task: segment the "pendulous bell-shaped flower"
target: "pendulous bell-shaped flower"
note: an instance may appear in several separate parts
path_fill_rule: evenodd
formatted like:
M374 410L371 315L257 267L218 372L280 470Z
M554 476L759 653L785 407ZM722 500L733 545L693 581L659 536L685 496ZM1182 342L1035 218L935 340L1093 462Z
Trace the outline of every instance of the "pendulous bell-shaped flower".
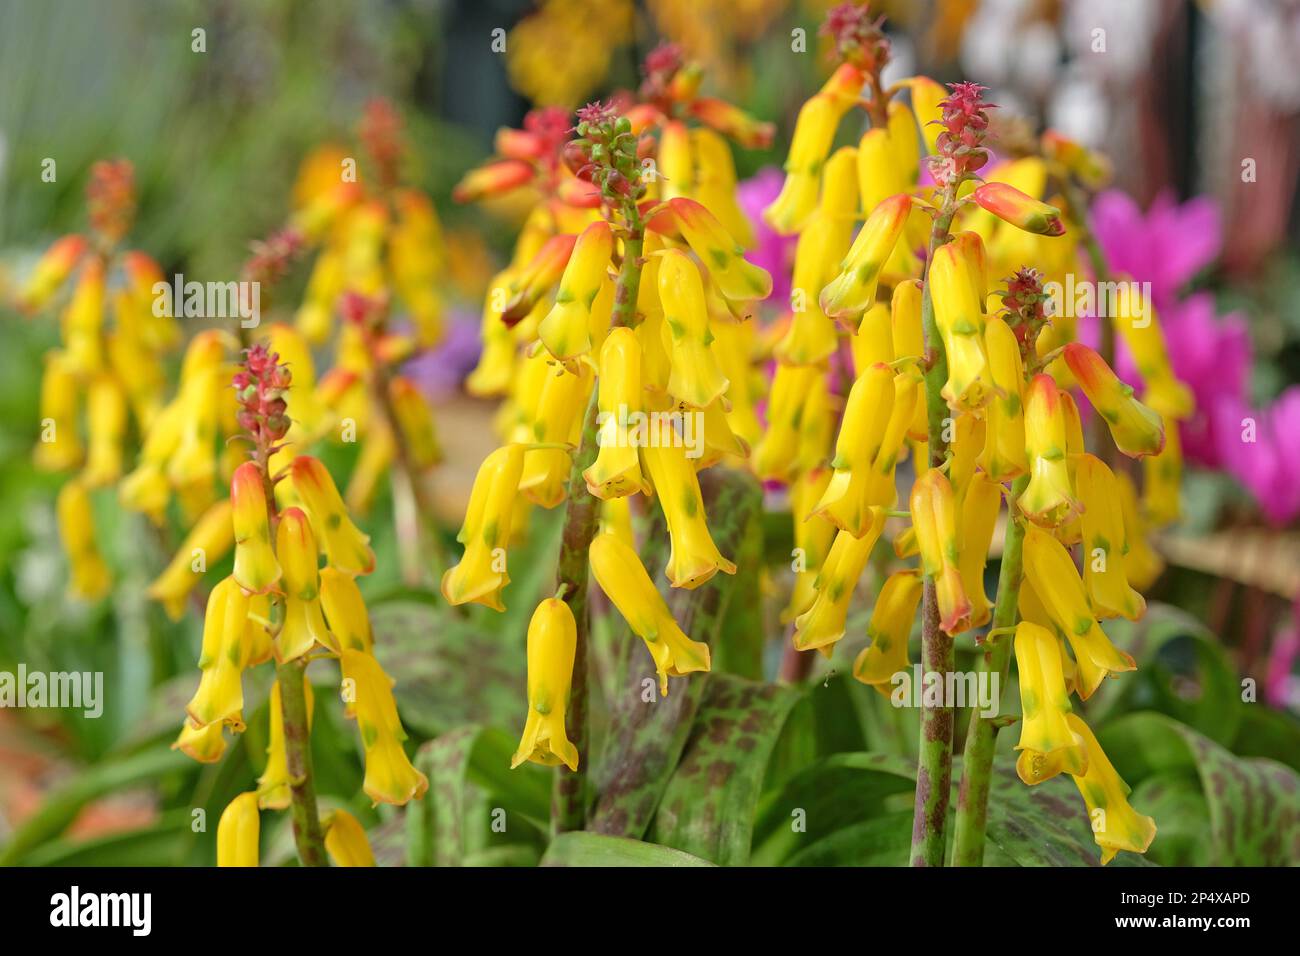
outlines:
M441 582L442 594L452 604L479 603L496 610L505 611L500 599L502 590L510 581L506 560L506 549L509 542L526 448L519 444L508 444L490 454L480 466L471 493L464 522L457 539L466 547L460 562L445 572Z
M310 456L297 456L291 466L292 485L311 520L311 526L319 535L319 541L329 565L356 575L366 575L374 570L375 558L369 544L369 536L361 532L352 521L330 473L319 460Z
M1080 517L1084 581L1093 609L1098 617L1122 617L1135 621L1145 613L1146 603L1142 596L1130 586L1125 569L1125 555L1128 550L1119 488L1112 472L1104 462L1089 453L1077 458L1075 469L1075 486L1084 509Z
M406 754L402 743L407 736L401 724L392 691L393 681L383 670L378 661L369 653L341 648L340 663L345 684L344 695L346 715L357 720L365 753L364 791L373 801L401 805L423 796L428 787L427 777L413 766Z
M576 650L576 622L571 609L562 599L550 598L539 603L530 621L527 636L528 712L520 743L511 761L512 769L527 761L553 766L563 763L572 771L577 771L580 756L576 747L567 737L565 720Z
M1120 380L1102 357L1090 348L1079 343L1069 343L1064 350L1064 360L1094 407L1106 422L1118 450L1131 457L1158 455L1165 445L1165 428L1161 415L1135 398L1133 388Z
M258 797L256 792L246 792L235 797L224 810L219 820L217 832L217 867L257 867L259 863L260 818L258 807Z
M593 540L589 553L591 571L601 589L622 615L633 632L642 638L651 654L658 674L661 694L668 695L668 676L683 676L692 672L709 671L711 664L708 645L691 639L681 630L635 552L614 534L601 534Z
M1066 722L1071 709L1056 636L1045 628L1028 621L1020 621L1015 630L1014 645L1022 710L1021 733L1015 749L1020 752L1016 768L1023 782L1032 786L1048 778L1048 769L1054 775L1064 770L1076 774L1086 770L1086 753Z
M276 659L281 662L293 660L307 653L318 644L326 648L333 644L322 613L318 566L319 556L314 533L306 514L301 509L291 507L282 512L276 536L276 548L283 570L281 589L284 595L284 620L275 640Z
M1024 425L1026 453L1031 477L1028 485L1018 499L1021 510L1035 523L1046 526L1055 526L1065 522L1079 511L1069 473L1066 413L1061 394L1052 376L1038 373L1029 383L1026 394Z
M958 531L953 490L947 478L936 468L930 468L915 481L910 498L910 509L924 574L935 581L940 615L940 626L948 634L955 635L971 627L972 606L965 592L959 566Z
M883 695L888 696L893 675L909 668L908 642L923 589L922 576L914 570L895 572L887 578L877 597L867 629L871 644L860 652L853 665L853 676L861 682L872 686Z
M250 461L239 466L232 477L230 498L235 552L233 577L240 587L250 594L267 593L281 578L281 569L272 546L267 497L262 472L257 463Z

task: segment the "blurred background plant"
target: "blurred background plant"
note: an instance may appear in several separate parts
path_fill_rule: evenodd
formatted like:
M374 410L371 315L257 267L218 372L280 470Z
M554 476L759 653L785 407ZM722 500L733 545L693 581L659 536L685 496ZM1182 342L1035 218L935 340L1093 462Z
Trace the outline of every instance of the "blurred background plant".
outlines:
M0 709L0 860L31 862L213 862L216 813L254 781L264 761L266 714L248 714L249 732L221 763L198 767L166 749L193 686L201 623L193 613L174 623L144 593L171 556L144 520L92 495L96 535L115 586L102 602L69 601L54 504L61 481L37 470L30 454L39 432L41 358L60 337L53 314L28 319L9 305L53 239L84 228L83 198L94 161L119 156L133 164L138 210L130 242L158 259L164 274L225 281L239 277L251 237L270 235L287 220L303 160L324 144L354 144L358 120L376 97L392 102L405 130L404 184L430 197L445 234L444 336L403 370L433 405L447 461L428 480L438 537L450 549L477 464L493 446L490 404L467 395L460 382L477 361L477 312L492 275L505 264L529 200L460 208L449 200L456 181L491 154L498 127L520 127L530 107L570 107L638 85L638 64L662 39L674 40L707 69L706 92L737 102L778 129L772 148L734 148L742 204L757 234L752 258L778 281L761 322L777 317L794 250L757 218L777 190L797 107L826 77L822 0L718 2L547 0L394 0L390 2L21 0L0 8L0 496L0 668L101 671L111 692L97 721L72 711ZM1244 0L940 0L879 2L895 52L887 81L918 73L988 85L1002 143L1049 125L1112 158L1114 183L1095 208L1098 236L1113 266L1152 284L1176 372L1195 392L1198 413L1184 424L1183 518L1156 541L1169 566L1150 594L1152 614L1111 638L1149 665L1088 712L1102 744L1160 825L1156 862L1249 862L1266 851L1228 829L1233 796L1200 785L1218 771L1242 786L1267 785L1275 769L1243 759L1262 755L1300 769L1300 641L1295 606L1300 590L1300 451L1299 81L1300 4ZM380 862L534 862L543 854L615 853L574 840L547 845L549 779L528 766L505 778L523 680L526 613L548 589L553 554L559 522L545 514L522 545L511 612L448 616L427 588L404 583L392 492L381 484L366 520L380 569L362 582L384 668L395 675L403 723L422 747L416 765L457 795L447 810L395 811L356 803L363 755L339 708L318 708L313 751L324 806L347 807L369 828ZM681 739L684 767L656 793L661 811L641 829L646 838L718 862L895 862L899 849L861 824L862 813L910 814L915 724L840 674L815 695L773 686L752 700L744 683L777 673L784 593L764 579L734 582L749 610L727 633L764 623L773 640L733 655L699 701L696 721L750 710L760 739L724 793L755 818L752 828L726 836L680 814L698 794L687 771L709 759L708 741ZM783 809L848 782L860 798L850 819L824 813L811 840L791 846ZM1080 854L1036 858L1006 820L990 822L990 844L1021 862L1092 860L1089 835L1051 833ZM789 515L766 515L756 544L772 567L789 563ZM309 294L310 268L294 268L277 289L277 318L288 323ZM498 805L528 821L505 842L489 842L486 809ZM263 836L266 862L289 859L292 841L285 827ZM358 449L350 445L322 451L332 471L352 475ZM208 837L191 830L190 807L207 808ZM869 607L854 607L849 632L863 634ZM1242 702L1242 679L1253 681L1260 704ZM1008 808L1034 804L1008 787ZM1244 419L1256 423L1255 442L1242 441ZM317 347L321 372L336 363ZM615 718L596 714L598 735Z

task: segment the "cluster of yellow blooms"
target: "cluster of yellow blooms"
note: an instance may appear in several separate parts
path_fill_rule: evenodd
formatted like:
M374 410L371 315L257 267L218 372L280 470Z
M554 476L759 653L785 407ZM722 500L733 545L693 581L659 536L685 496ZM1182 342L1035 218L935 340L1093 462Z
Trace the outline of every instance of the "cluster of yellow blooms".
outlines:
M138 435L152 434L164 418L163 396L166 385L160 358L175 347L181 337L174 319L154 308L154 285L163 279L161 267L144 252L119 249L134 215L133 172L129 162L102 161L93 167L87 192L91 227L90 236L71 235L60 238L41 257L21 294L19 306L30 313L47 307L76 274L71 293L61 315L61 346L47 353L41 389L41 429L33 460L42 471L81 471L61 488L57 504L59 531L70 566L70 595L90 602L105 596L111 585L111 575L96 543L90 492L120 481L132 420ZM106 320L110 300L114 322L110 328ZM85 406L85 440L82 431L82 402Z
M736 566L719 552L709 532L697 472L726 459L743 463L758 427L754 407L758 394L748 361L751 305L770 294L771 277L742 257L752 232L735 201L735 166L719 130L748 141L770 138L770 131L727 104L698 96L699 77L672 47L651 55L641 102L620 112L597 104L579 111L578 140L567 144L568 117L534 113L524 131L504 131L498 138L499 160L468 175L459 192L465 200L535 182L542 194L523 231L512 264L493 281L483 315L485 351L469 386L483 395L510 389L499 421L505 442L479 469L461 533L464 555L443 577L442 592L451 604L475 602L500 610L509 577L505 552L527 517L518 499L550 509L566 500L574 449L581 445L585 425L601 421L595 461L581 473L588 493L602 502L603 526L589 548L590 567L597 583L651 652L664 694L670 677L710 669L708 646L683 634L635 551L628 504L634 495L656 498L672 539L666 574L673 587L695 588ZM514 762L578 765L579 754L566 735L565 712L574 660L577 624L567 603L551 598L537 608L528 631L529 717ZM693 457L681 430L638 427L637 420L672 423L671 415L701 421L702 453ZM690 129L688 115L709 125Z
M767 429L753 459L759 476L788 482L803 567L785 615L794 621L794 645L829 655L844 633L849 601L896 502L895 468L911 453L916 478L908 500L911 523L893 542L898 560L919 555L919 565L887 574L867 628L871 643L854 661L853 676L888 695L893 674L909 669L908 643L925 579L934 580L942 631L955 636L990 623L992 607L983 586L985 564L1004 497L1010 522L1023 528L1024 573L1014 640L1023 716L1018 769L1026 784L1037 784L1065 770L1080 786L1105 863L1120 849L1143 852L1154 835L1154 823L1128 806L1125 787L1086 726L1070 710L1069 695L1087 699L1105 677L1136 666L1098 627L1099 618L1140 616L1146 607L1138 591L1159 572L1129 478L1087 452L1072 386L1081 388L1125 455L1157 461L1169 446L1161 394L1185 393L1170 374L1157 324L1136 320L1145 303L1123 310L1115 322L1150 361L1143 369L1152 406L1139 402L1096 351L1076 342L1070 316L1044 316L1042 284L1080 268L1057 207L1039 200L1050 184L1096 169L1097 159L1053 133L1045 138L1044 154L996 164L982 180L974 173L989 160L982 143L988 120L976 86L957 83L949 93L927 77L914 77L882 90L876 60L867 55L845 63L801 109L787 162L785 186L764 217L779 233L798 234L791 311L779 344ZM835 436L826 371L847 334L855 373ZM838 124L856 106L866 107L872 123L857 145L830 152ZM937 361L947 361L942 388L927 394L926 377ZM933 181L923 186L919 174L922 142ZM1005 292L994 291L989 276L1013 274ZM946 451L930 458L936 422ZM1082 545L1082 577L1069 549ZM910 90L910 109L893 96ZM1177 500L1166 480L1157 493ZM927 326L940 340L926 349ZM850 244L855 221L865 222Z
M269 460L288 430L290 373L274 353L255 345L234 382L243 424L254 444L253 458L237 467L232 478L228 524L235 550L233 571L209 594L204 623L199 687L187 706L187 719L175 746L202 763L218 760L225 751L224 728L236 733L244 729L242 676L247 669L272 659L279 665L328 657L339 661L346 715L358 722L365 755L364 792L374 801L401 805L425 793L428 779L411 765L401 744L405 738L388 677L374 656L369 617L355 577L373 572L375 560L366 535L356 527L329 473L317 458L299 454L279 473L267 469ZM256 790L237 797L224 812L218 828L218 865L256 865L258 850L258 809L285 809L291 804L291 788L300 782L291 771L279 679L270 692L270 730L267 763ZM327 849L337 864L371 859L362 828L346 811L337 810L325 821ZM312 708L310 685L304 681L308 724Z

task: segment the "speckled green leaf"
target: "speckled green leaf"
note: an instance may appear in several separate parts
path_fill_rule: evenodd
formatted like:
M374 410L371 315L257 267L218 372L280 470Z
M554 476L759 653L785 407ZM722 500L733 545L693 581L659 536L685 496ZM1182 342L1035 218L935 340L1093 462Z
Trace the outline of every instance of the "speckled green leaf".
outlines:
M749 859L754 816L769 759L791 709L801 697L801 689L752 682L720 674L710 679L683 757L666 788L650 832L650 839L725 865L745 865Z
M1085 803L1073 781L1065 774L1031 787L1026 785L1016 776L1013 762L995 766L990 788L985 866L1100 866L1100 849L1094 840ZM1112 867L1142 866L1148 863L1143 857L1130 853L1121 853L1108 865ZM957 801L958 773L954 770L953 806Z
M626 838L578 831L560 834L551 843L541 861L541 866L618 867L697 867L714 865L708 861L673 848Z
M910 835L910 805L914 788L915 765L890 753L856 753L833 754L804 769L761 800L754 827L752 865L781 865L841 831L867 822L891 810L906 811L908 819L898 843L900 855L887 862L896 865L906 861ZM869 865L866 859L883 845L893 845L893 841L877 839L880 832L874 829L854 837L837 837L813 856L819 859L835 859L839 865ZM859 848L866 855L860 859L853 855Z
M644 835L687 742L698 706L712 675L697 674L671 680L667 697L659 697L653 662L640 639L630 633L613 611L618 625L612 628L612 645L605 659L611 678L605 682L608 696L608 726L604 747L592 770L595 798L588 819L588 830L615 836L638 837ZM653 542L641 556L647 567L655 575L676 621L691 638L715 645L722 622L728 617L737 595L732 576L721 574L695 590L670 589L661 572L667 557L667 531L652 525L646 540ZM722 554L733 554L761 503L761 493L753 477L715 467L699 475L712 535Z
M407 863L413 866L466 866L472 855L480 858L523 841L526 847L546 824L548 785L546 772L529 764L510 772L508 768L513 742L500 730L471 724L448 732L420 746L414 764L429 777L429 791L423 800L408 805L406 812ZM492 829L493 814L498 812L504 830Z
M1292 866L1300 864L1300 776L1293 769L1266 758L1239 758L1196 731L1161 714L1139 712L1116 721L1098 731L1099 740L1122 777L1133 787L1149 777L1178 774L1198 780L1208 811L1209 827L1204 837L1209 847L1206 862L1214 866ZM1159 842L1161 819L1156 817Z

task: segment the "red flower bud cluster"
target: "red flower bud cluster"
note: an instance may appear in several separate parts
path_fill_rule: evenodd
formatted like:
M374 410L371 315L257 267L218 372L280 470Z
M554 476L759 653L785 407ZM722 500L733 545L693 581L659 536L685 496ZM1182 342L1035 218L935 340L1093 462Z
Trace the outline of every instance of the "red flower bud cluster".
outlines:
M1005 281L1006 289L1001 295L1006 321L1015 334L1020 345L1022 357L1027 360L1035 353L1037 335L1047 323L1045 304L1049 297L1043 290L1043 275L1033 268L1023 267Z
M983 86L970 82L950 84L951 95L940 103L943 130L936 139L937 156L931 157L931 171L939 186L948 186L979 170L988 162L988 151L983 145L988 131L989 119L986 110L995 107L982 100Z
M375 98L367 103L360 123L359 136L373 162L381 187L391 188L399 182L400 164L405 150L402 133L403 121L394 106L387 99Z
M92 228L105 240L112 245L118 242L130 228L134 217L136 199L135 195L133 166L127 159L98 161L92 166L86 192L89 217Z
M271 352L261 343L245 351L244 367L234 375L233 382L240 408L237 417L239 424L253 439L259 449L268 449L286 436L290 426L285 395L292 379L291 371L279 362L279 354Z
M884 16L873 19L866 3L845 2L830 9L820 33L833 39L839 59L870 73L878 73L889 62L891 54L890 43L883 30Z

